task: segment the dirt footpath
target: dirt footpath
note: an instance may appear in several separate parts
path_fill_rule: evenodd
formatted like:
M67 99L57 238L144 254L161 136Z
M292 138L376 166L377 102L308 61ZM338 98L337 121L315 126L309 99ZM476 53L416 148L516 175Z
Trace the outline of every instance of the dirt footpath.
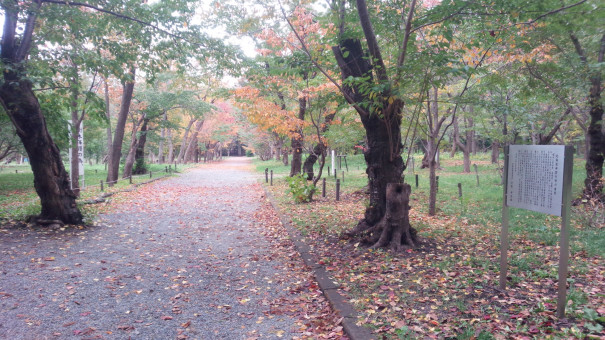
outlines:
M266 200L257 180L248 169L249 159L232 158L221 162L192 169L178 176L143 186L132 192L116 195L103 209L93 227L46 230L13 227L0 229L0 338L13 339L269 339L314 338L329 334L329 338L339 338L342 334L332 313Z

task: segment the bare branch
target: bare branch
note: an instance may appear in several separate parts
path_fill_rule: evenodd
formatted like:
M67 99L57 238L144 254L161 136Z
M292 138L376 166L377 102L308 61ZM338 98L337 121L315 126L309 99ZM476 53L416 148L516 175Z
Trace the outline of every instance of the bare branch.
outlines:
M300 42L302 51L305 53L311 62L328 80L334 84L343 95L349 104L351 104L358 112L362 109L357 105L355 101L332 76L328 74L326 70L314 59L304 41L301 36L300 36L291 22L288 18L284 8L279 0L278 1L282 14L284 18L287 22L290 28L295 35L298 41Z
M40 8L41 4L40 0L35 1L36 6L28 15L27 22L26 20L25 30L23 34L22 41L17 51L16 56L17 61L25 60L30 50L33 33L36 25L35 24L37 13Z
M404 63L407 50L408 41L412 31L411 26L412 18L413 16L416 3L416 0L412 0L412 2L410 5L410 9L408 13L406 22L405 31L403 42L401 48L401 52L399 56L397 66L401 67Z
M366 2L363 0L357 0L357 8L360 21L368 45L369 51L372 57L372 63L376 65L375 69L379 81L383 82L388 81L385 64L383 59L381 55L380 49L370 20ZM414 4L417 0L413 0Z

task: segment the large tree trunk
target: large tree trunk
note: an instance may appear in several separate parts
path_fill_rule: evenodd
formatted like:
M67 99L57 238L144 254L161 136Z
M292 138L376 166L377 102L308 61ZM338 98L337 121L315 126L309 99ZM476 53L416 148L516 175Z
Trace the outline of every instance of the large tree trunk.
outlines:
M75 74L73 79L70 78L71 96L71 126L69 127L71 136L70 143L71 162L70 163L70 177L72 190L77 197L80 193L79 172L79 158L78 141L80 132L79 115L78 109L79 85L78 70L77 65L73 65Z
M589 96L590 118L590 122L587 133L589 141L589 149L587 153L587 159L585 167L586 171L585 187L583 191L583 197L605 201L603 173L603 168L605 157L605 133L603 129L604 110L601 100L601 95L602 89L601 85L602 79L601 71L597 70L591 75L590 80L591 86ZM605 61L605 33L600 40L600 46L597 58L597 62L601 64ZM581 48L579 40L572 34L571 38L579 55L585 64L587 62L586 56Z
M138 128L144 120L145 116L143 115L138 122L133 122L133 126L131 134L131 141L128 154L125 161L122 178L127 178L131 176L134 163L136 150L138 146L139 141L137 137Z
M296 133L296 136L291 138L292 156L292 160L291 164L290 177L294 176L301 173L302 163L303 142L303 138L302 125ZM307 102L306 97L300 97L299 100L299 108L298 119L302 121L305 117Z
M429 213L428 211L429 216L436 216L436 208L437 190L438 192L436 177L436 171L437 167L436 162L433 157L429 157L429 170Z
M316 163L320 156L325 155L326 150L326 146L320 138L319 143L313 148L312 153L308 156L303 165L303 173L307 176L307 180L313 180L314 176L314 164ZM322 134L326 132L331 124L335 115L335 111L329 114L325 117L324 121L319 130Z
M500 152L500 145L498 142L494 141L492 142L491 151L491 163L494 164L498 163Z
M454 120L454 142L463 153L463 173L470 173L470 166L471 164L470 159L470 155L472 147L473 139L474 139L473 122L472 118L463 118L465 125L465 139L464 144L460 138L458 123L457 119ZM472 106L470 112L472 115Z
M285 167L289 165L289 151L288 149L284 147L282 151L282 161Z
M414 245L414 240L410 239L401 240L391 237L395 235L409 235L401 229L389 233L390 239L380 239L384 229L384 223L379 223L385 215L387 202L387 183L401 183L401 176L405 167L401 154L402 147L400 126L401 122L401 111L403 107L403 102L389 93L382 93L377 97L392 98L394 99L382 103L382 115L365 111L356 103L362 103L368 100L361 89L345 87L347 101L353 105L359 114L366 132L367 146L364 152L364 156L367 166L368 184L370 196L370 201L363 218L350 234L366 233L370 242L375 241L374 246L384 246L391 244L395 247L399 247L403 244ZM332 48L340 69L343 80L351 76L356 77L364 77L370 75L370 65L359 40L343 40L340 45ZM389 121L385 121L384 117L389 117ZM347 52L345 57L343 51Z
M198 118L191 118L187 126L184 134L183 137L177 158L177 162L179 163L183 163L183 159L185 155L185 152L187 148L189 139L188 138L189 133L192 126L197 119Z
M49 224L53 222L72 224L81 224L83 218L76 204L76 196L70 188L69 176L64 167L59 150L48 132L46 124L37 99L32 89L32 84L28 80L20 79L16 72L9 71L4 73L4 82L0 88L0 100L5 111L12 121L28 155L34 178L34 187L41 201L41 213L37 222L44 224Z
M136 175L139 174L144 174L147 172L145 166L145 157L144 153L148 127L147 129L149 119L145 118L141 127L140 132L140 136L138 141L136 150L135 155L135 167L132 173Z
M106 133L107 153L107 160L108 164L111 164L112 156L111 157L112 145L112 137L111 118L111 114L110 101L108 83L106 77L104 80L104 90L106 110L106 115L108 124L107 125Z
M605 198L603 191L604 186L603 175L603 166L605 158L605 135L603 131L603 116L604 112L601 98L600 77L594 77L598 79L592 79L592 85L589 98L590 108L590 123L588 128L589 142L589 148L585 167L587 177L585 181L584 196L588 198L594 198L603 201Z
M193 133L189 139L186 150L185 149L184 159L185 164L194 160L195 150L198 146L198 136L203 126L204 121L202 120L197 122Z
M314 176L314 164L316 163L320 156L324 154L326 150L326 146L321 142L316 144L311 153L305 160L303 167L303 172L307 179L308 180L313 180Z
M7 4L3 2L1 7L4 11L4 27L0 50L1 55L4 65L3 82L0 86L0 103L11 120L21 141L28 155L34 178L34 187L41 201L41 213L38 218L38 223L45 224L59 223L82 224L83 218L76 204L76 196L70 188L69 176L64 167L59 150L48 132L46 123L38 101L32 89L32 84L27 78L25 63L29 49L36 20L36 9L32 8L25 27L22 39L16 39L18 16L18 5L14 4Z
M165 163L164 148L164 143L166 135L166 127L162 126L161 131L161 135L158 148L158 155L159 163ZM163 116L163 122L165 123L167 120L167 113L164 109Z
M375 234L378 238L372 247L375 248L389 246L394 250L398 251L413 247L417 241L416 232L410 225L409 220L409 209L410 211L409 199L411 192L411 185L404 183L388 183L386 190L386 208L384 216L378 225L380 232Z
M135 68L131 67L130 72L131 80L123 84L123 91L121 105L116 126L111 155L111 160L108 167L107 183L110 187L118 181L120 160L122 156L122 144L124 136L126 122L128 115L133 94L135 82Z
M70 176L71 186L72 190L77 197L80 193L79 174L79 150L78 141L80 133L80 128L77 105L77 89L71 94L76 97L72 99L71 122L70 128L69 126L71 136L70 141L70 151L71 155L70 170Z
M168 146L168 155L167 159L168 163L172 163L174 158L174 146L172 140L172 131L170 128L167 130Z

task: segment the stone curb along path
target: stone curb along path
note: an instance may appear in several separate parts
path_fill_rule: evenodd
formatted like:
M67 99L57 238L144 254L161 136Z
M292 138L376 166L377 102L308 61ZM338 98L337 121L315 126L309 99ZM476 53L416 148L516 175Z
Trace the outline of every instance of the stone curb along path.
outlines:
M351 340L372 340L376 339L369 329L361 326L357 325L356 321L358 317L354 308L338 291L339 287L334 281L324 266L317 263L311 253L310 248L304 241L300 233L289 223L280 210L273 196L264 185L262 186L267 198L277 214L282 224L287 231L305 264L311 268L316 280L324 295L328 300L333 309L343 318L342 323L343 328Z

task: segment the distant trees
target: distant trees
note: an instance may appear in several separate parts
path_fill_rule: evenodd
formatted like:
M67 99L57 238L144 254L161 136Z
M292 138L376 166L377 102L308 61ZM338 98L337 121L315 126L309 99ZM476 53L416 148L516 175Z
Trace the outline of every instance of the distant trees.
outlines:
M152 4L132 3L125 4L119 1L107 1L100 7L91 4L45 0L28 1L22 2L9 0L1 2L0 7L4 15L4 24L0 55L3 74L0 83L0 102L11 121L28 155L34 175L34 185L41 200L42 211L37 220L40 224L69 223L77 224L82 222L82 216L75 202L76 195L70 188L70 179L63 165L59 150L48 130L44 113L35 91L50 84L50 90L56 89L63 75L57 72L62 60L70 60L75 71L70 74L64 74L71 92L71 103L62 107L71 107L74 114L79 110L81 119L85 108L81 105L91 96L81 95L80 70L94 72L103 70L104 76L110 74L125 75L123 79L125 89L121 118L127 113L130 95L133 91L135 68L143 68L150 75L171 63L178 61L191 62L182 52L186 49L197 52L191 54L204 60L211 55L207 52L224 54L220 44L195 31L195 25L187 25L194 12L186 3L179 1ZM112 162L108 181L116 180L121 151L122 133L118 127L112 146ZM60 54L60 50L54 46L72 46L64 50L72 53L69 59Z

